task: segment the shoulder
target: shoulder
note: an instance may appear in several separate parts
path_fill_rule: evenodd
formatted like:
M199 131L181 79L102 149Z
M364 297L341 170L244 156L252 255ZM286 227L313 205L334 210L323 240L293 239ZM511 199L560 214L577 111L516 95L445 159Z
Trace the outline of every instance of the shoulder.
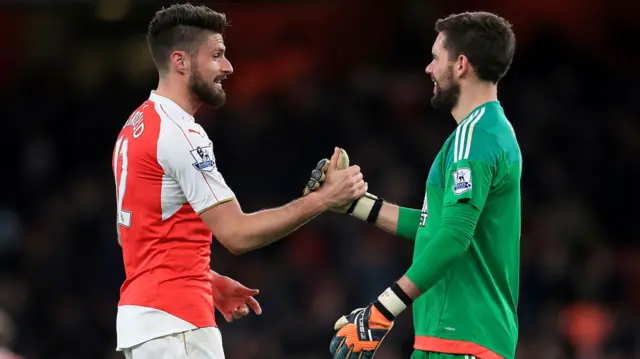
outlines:
M142 155L153 152L158 139L160 128L160 118L154 109L153 102L146 101L133 111L129 116L123 126L118 136L119 141L125 140L128 144L127 148L131 151L131 156Z
M454 160L474 160L497 164L499 160L505 152L511 150L517 143L515 139L515 134L501 107L494 103L490 103L478 108L458 127L456 135L458 139L456 142L457 152L454 152Z
M165 148L169 151L178 148L185 148L194 149L200 146L211 146L211 141L203 127L193 121L185 120L184 118L178 117L162 108L162 105L157 105L160 122L160 137L158 143L159 147Z
M160 136L158 140L158 159L162 166L167 170L171 168L190 168L192 166L201 171L210 171L215 168L215 156L213 152L213 144L206 132L200 125L194 122L175 117L170 113L164 113L160 112L161 124Z
M142 126L146 127L153 126L158 126L160 119L160 117L155 107L155 104L151 101L147 100L133 112L129 117L126 124L135 127L133 128Z

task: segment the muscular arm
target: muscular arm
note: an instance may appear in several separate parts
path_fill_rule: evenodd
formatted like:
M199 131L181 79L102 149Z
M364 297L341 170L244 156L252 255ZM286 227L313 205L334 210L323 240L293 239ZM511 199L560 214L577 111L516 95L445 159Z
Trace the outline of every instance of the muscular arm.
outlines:
M268 209L248 214L243 212L237 200L233 199L204 211L200 215L202 219L212 231L219 242L234 254L242 254L268 245L284 237L297 229L327 209L329 205L322 200L319 194L313 193L307 196L300 198L278 208Z
M218 169L213 152L213 145L206 135L199 135L205 131L199 127L194 132L168 123L165 135L158 142L158 154L159 162L169 178L174 180L179 186L187 201L213 233L217 240L234 254L241 254L265 246L289 234L327 209L329 205L326 201L327 196L317 193L302 198L280 207L249 214L243 212L233 192L227 185Z

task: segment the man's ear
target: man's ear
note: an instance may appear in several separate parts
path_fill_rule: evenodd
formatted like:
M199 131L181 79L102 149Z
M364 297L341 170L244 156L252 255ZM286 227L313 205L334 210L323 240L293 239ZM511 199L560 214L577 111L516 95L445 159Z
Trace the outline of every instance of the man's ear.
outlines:
M187 73L190 67L190 58L185 51L173 51L170 56L171 65L178 73L183 74Z
M473 71L471 67L471 65L466 55L462 54L457 56L454 66L454 70L457 78L460 78L465 76L469 73Z

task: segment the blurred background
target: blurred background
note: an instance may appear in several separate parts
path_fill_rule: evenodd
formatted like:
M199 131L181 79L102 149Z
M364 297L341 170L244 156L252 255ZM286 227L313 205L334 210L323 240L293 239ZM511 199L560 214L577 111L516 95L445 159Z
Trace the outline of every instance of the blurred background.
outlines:
M524 158L519 359L640 359L640 244L638 240L637 177L640 153L639 88L637 40L639 34L638 1L594 0L346 1L204 2L216 10L226 12L232 24L225 42L236 73L225 83L229 101L225 108L215 113L204 109L196 116L214 142L218 166L246 211L278 206L299 196L312 168L337 145L347 148L353 163L361 165L371 192L397 204L420 209L429 165L455 125L449 114L430 109L432 84L423 71L430 60L434 21L453 12L488 9L506 17L513 23L519 44L512 69L500 85L500 100L517 132ZM0 129L4 167L0 227L0 359L11 351L27 359L123 359L115 350L115 318L119 289L125 275L114 226L115 194L110 160L116 135L132 111L146 99L158 79L145 44L146 26L158 8L171 2L131 0L1 0L0 4L0 104L3 114ZM413 245L345 216L328 212L277 244L237 258L214 242L212 268L259 290L264 315L228 324L218 316L228 359L329 359L328 344L336 317L369 302L409 267ZM375 358L384 359L409 358L413 341L411 314L404 314Z

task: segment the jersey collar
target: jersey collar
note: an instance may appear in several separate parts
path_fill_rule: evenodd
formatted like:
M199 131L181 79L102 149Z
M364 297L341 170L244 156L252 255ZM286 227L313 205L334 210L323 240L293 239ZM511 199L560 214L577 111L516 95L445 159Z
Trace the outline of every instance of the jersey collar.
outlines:
M195 122L194 117L188 113L172 100L166 97L159 95L152 90L149 97L149 100L161 105L165 107L165 110L171 111L173 114L178 115L187 121L191 122Z
M500 101L496 100L492 101L490 101L486 102L479 106L478 106L469 112L469 114L458 124L458 128L459 127L463 125L467 122L468 122L470 118L475 117L470 115L472 115L477 111L483 107L488 106L500 106Z

